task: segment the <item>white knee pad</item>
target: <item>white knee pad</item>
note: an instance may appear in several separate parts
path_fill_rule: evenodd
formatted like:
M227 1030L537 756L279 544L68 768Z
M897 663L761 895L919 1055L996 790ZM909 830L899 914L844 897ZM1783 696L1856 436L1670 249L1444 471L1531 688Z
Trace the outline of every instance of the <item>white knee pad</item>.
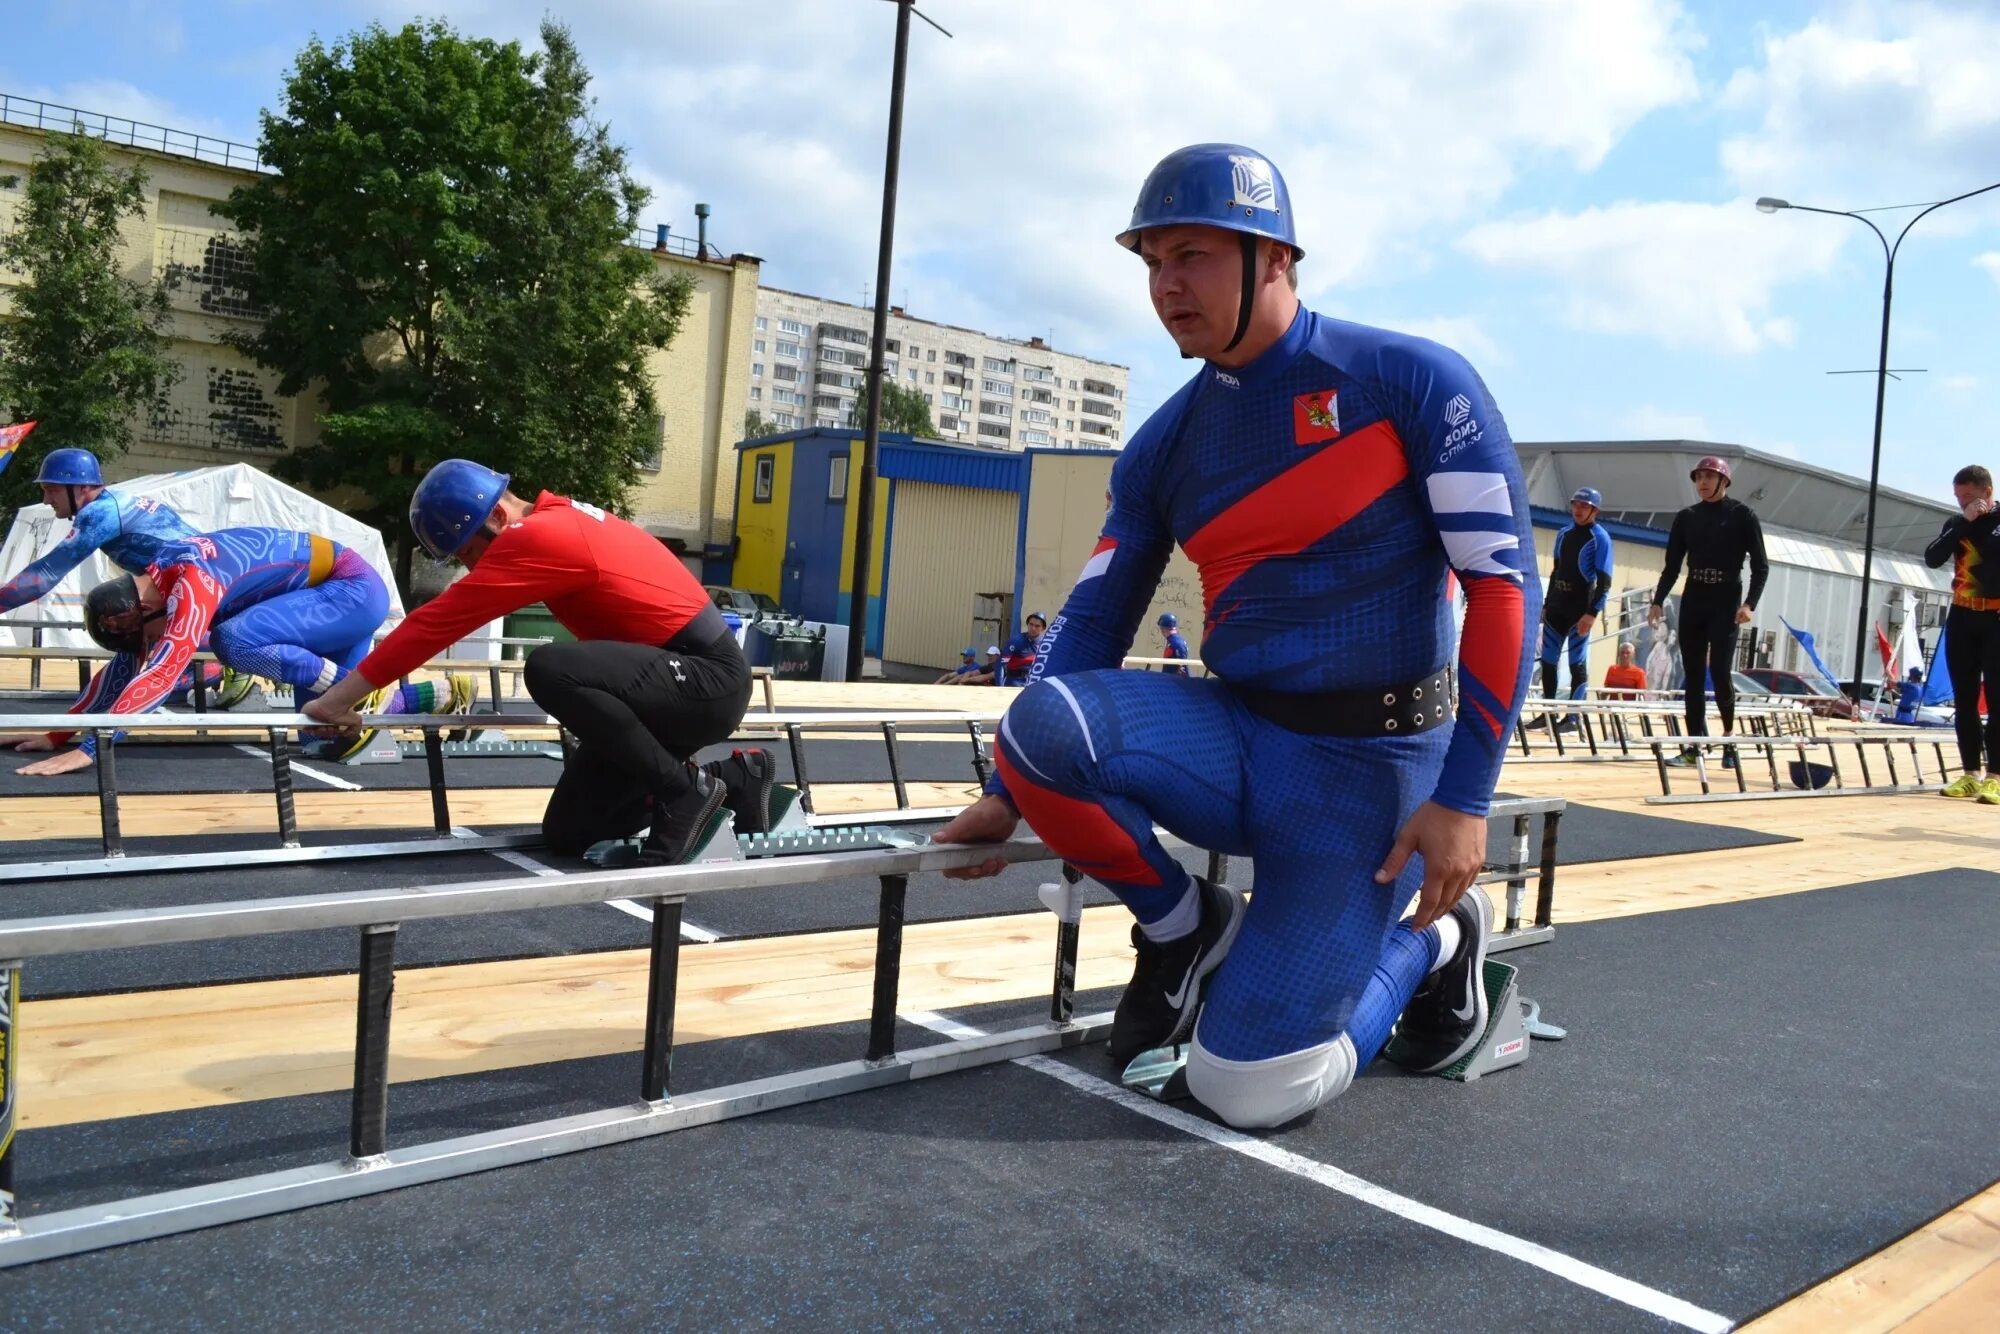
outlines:
M1262 1060L1239 1061L1217 1057L1203 1048L1198 1027L1184 1068L1191 1095L1233 1127L1248 1129L1278 1127L1345 1091L1357 1071L1352 1041L1344 1034L1334 1042Z

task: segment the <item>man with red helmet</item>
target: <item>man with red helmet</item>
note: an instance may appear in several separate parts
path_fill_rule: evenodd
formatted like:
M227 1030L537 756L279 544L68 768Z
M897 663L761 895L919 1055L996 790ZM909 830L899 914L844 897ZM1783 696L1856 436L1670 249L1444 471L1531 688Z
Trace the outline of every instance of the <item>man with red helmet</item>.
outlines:
M1716 456L1702 457L1690 474L1701 501L1678 512L1672 525L1662 573L1649 612L1649 625L1659 625L1665 602L1686 562L1689 577L1681 598L1678 627L1684 677L1684 705L1688 736L1707 736L1705 677L1711 679L1724 736L1734 734L1733 658L1738 627L1750 623L1769 574L1761 525L1753 509L1727 495L1732 480L1729 460ZM1741 570L1746 556L1751 566L1747 596L1742 589ZM1669 764L1692 765L1695 759L1693 751L1685 751ZM1733 751L1723 755L1724 767L1735 767Z

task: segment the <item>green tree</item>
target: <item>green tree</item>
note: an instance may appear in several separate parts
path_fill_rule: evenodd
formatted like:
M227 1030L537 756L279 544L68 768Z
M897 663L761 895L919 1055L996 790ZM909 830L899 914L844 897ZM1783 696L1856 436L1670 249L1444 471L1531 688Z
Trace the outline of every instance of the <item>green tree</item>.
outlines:
M892 380L886 382L880 428L884 432L904 433L921 438L935 438L937 432L932 420L929 403L919 390L902 386ZM864 381L850 415L850 428L865 429L869 400L869 389Z
M590 116L589 77L565 28L545 21L540 52L459 35L438 21L388 31L375 25L327 48L316 39L298 56L278 112L263 115L260 152L279 173L241 188L216 209L244 230L254 273L248 286L272 314L241 346L281 376L284 393L320 386L327 402L319 439L279 463L281 473L319 489L352 485L368 498L356 511L408 553L407 500L422 472L440 457L467 456L514 475L524 495L541 486L623 511L640 467L658 451L660 413L645 362L678 332L694 286L629 243L649 193L628 176L626 154Z
M764 416L758 410L752 409L746 412L743 429L743 438L747 440L778 433L783 429L775 422Z
M7 512L40 497L33 481L42 456L55 447L83 447L109 459L131 446L135 416L159 403L181 373L163 332L171 316L161 285L122 277L118 254L122 222L145 211L147 175L140 167L116 168L103 141L84 133L51 132L29 170L14 227L0 238L0 264L21 274L27 281L12 290L10 319L0 322L0 422L39 421L11 467L0 478L0 504ZM13 189L21 180L10 176L0 183Z

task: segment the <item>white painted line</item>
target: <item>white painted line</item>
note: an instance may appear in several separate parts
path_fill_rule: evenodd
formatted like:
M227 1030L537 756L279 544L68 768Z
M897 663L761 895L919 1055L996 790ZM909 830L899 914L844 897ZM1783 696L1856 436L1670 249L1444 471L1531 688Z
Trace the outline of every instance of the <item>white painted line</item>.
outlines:
M539 876L561 876L564 872L540 862L524 854L511 850L489 850L490 854ZM606 906L616 909L642 921L651 922L653 915L651 908L627 899L605 900ZM681 938L694 943L711 943L721 938L719 934L683 920L680 930Z
M356 791L364 790L362 785L321 771L303 763L293 761L288 765L293 773L314 779L341 790ZM269 751L247 744L237 744L236 749L269 763L271 759Z
M1735 1326L1728 1318L1544 1246L1456 1216L1393 1192L1351 1174L1186 1112L1044 1056L1025 1056L1013 1062L1166 1125L1452 1237L1497 1252L1666 1321L1707 1334L1724 1334ZM909 1012L899 1017L952 1038L983 1037L982 1031L929 1012Z

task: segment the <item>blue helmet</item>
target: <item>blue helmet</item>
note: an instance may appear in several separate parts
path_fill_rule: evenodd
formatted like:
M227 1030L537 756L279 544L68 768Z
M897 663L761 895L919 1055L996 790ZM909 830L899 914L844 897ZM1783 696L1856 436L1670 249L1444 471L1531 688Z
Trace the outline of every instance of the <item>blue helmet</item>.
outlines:
M1241 145L1209 143L1180 148L1160 161L1148 176L1135 203L1128 228L1116 238L1120 245L1137 252L1140 233L1150 228L1190 224L1207 225L1283 242L1292 248L1294 258L1304 258L1294 230L1287 187L1276 167L1262 154Z
M1157 626L1164 629L1177 629L1178 625L1177 615L1171 612L1164 612L1158 617Z
M418 541L438 564L451 559L483 526L486 518L508 487L511 475L499 473L473 461L453 458L442 461L430 469L413 493L408 512L409 522Z
M90 451L79 448L67 447L53 450L42 460L36 483L60 485L104 485L98 458Z
M1571 497L1572 503L1581 502L1588 504L1595 508L1602 508L1602 502L1601 493L1596 489L1591 487L1581 487Z

